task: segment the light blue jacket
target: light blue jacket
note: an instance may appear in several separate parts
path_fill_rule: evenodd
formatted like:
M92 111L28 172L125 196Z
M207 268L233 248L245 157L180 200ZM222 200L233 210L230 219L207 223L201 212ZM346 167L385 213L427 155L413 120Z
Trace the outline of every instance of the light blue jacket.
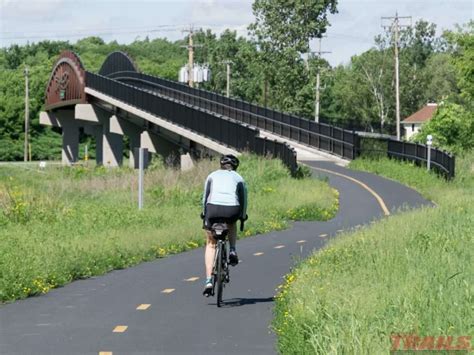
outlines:
M219 169L210 174L207 178L204 186L203 203L203 210L205 211L206 204L220 205L225 206L241 206L241 216L245 218L247 206L247 188L244 179L236 171L230 170Z

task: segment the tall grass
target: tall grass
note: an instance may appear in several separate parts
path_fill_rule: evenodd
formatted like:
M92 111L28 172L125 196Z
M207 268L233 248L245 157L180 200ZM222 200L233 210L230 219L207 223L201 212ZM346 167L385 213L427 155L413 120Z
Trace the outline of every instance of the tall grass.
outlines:
M337 239L322 251L315 253L287 276L278 296L273 326L278 336L278 350L284 354L388 354L391 348L391 334L415 334L421 336L468 336L473 334L474 288L473 266L474 254L474 156L470 154L458 159L457 178L452 182L447 182L412 165L388 160L357 160L351 163L351 167L377 173L400 181L417 189L426 197L433 200L439 205L435 208L426 208L393 216L374 225Z
M157 165L145 174L145 209L137 211L137 173L128 169L109 170L102 168L77 167L69 169L52 168L42 173L16 167L0 168L0 300L5 302L45 292L74 280L104 273L113 269L123 268L145 261L204 245L204 237L199 216L201 207L201 197L204 181L208 173L217 168L217 162L201 161L192 171L182 172ZM277 160L264 159L253 156L244 156L239 171L247 181L249 189L249 220L246 224L245 236L286 228L290 220L305 219L327 219L332 217L337 209L337 194L325 182L308 179L295 180L290 177L287 169Z

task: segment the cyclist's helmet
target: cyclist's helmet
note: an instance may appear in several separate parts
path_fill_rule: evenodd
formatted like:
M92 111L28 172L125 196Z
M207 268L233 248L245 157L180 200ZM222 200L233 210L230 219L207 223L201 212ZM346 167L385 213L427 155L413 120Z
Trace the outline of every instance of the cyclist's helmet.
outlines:
M231 154L227 154L229 155L223 155L220 160L220 163L221 167L225 167L223 166L229 165L231 166L233 170L237 170L238 167L240 162L239 162L238 158Z

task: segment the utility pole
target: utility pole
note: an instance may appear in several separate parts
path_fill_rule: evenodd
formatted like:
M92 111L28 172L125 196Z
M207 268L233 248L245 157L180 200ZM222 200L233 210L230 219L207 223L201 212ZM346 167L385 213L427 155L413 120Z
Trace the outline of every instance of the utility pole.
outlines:
M314 52L310 52L310 54L312 53L316 53L318 61L317 65L316 84L316 88L315 109L315 122L319 122L320 104L320 74L319 61L323 53L324 54L332 53L329 51L322 51L321 49L321 45L322 37L319 37L318 44L318 51ZM309 64L308 66L308 71L309 69Z
M203 46L201 45L195 45L193 42L193 38L194 30L192 26L187 30L182 31L185 32L189 32L188 39L188 44L187 46L183 46L181 47L186 47L188 50L188 84L190 87L194 87L193 75L194 71L193 72L194 66L194 48Z
M399 45L399 32L400 28L407 27L411 26L411 16L403 16L405 17L398 16L397 11L394 17L381 17L382 21L385 20L389 20L393 22L388 26L381 25L385 28L389 27L391 32L394 37L394 44L395 66L395 72L396 110L396 126L397 140L400 140L400 110L399 87L399 57L398 53ZM400 20L404 19L410 19L410 25L406 25L400 24Z
M29 76L29 71L27 66L26 65L24 70L25 80L25 129L24 150L24 162L28 161L29 136L29 79L28 74Z
M229 97L230 97L230 84L231 68L231 64L233 64L234 63L230 60L226 60L221 63L226 64L226 96Z
M226 63L227 71L227 77L226 94L227 97L230 97L230 62Z

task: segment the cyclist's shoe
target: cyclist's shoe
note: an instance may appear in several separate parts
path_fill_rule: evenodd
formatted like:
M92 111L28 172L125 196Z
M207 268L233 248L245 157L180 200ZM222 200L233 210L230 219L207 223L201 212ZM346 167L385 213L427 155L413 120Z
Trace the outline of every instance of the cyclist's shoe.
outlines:
M237 254L234 250L231 250L229 254L229 264L232 266L236 266L239 262L239 260Z
M205 287L203 293L204 296L208 297L212 295L213 287L213 285L211 281L207 281L205 285Z

